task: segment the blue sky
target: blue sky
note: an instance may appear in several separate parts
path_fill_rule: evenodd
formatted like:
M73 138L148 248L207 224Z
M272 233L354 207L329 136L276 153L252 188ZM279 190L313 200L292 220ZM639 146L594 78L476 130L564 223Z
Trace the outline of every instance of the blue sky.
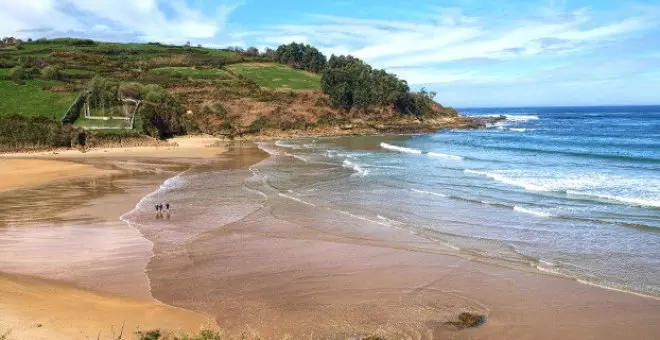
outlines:
M497 106L592 105L660 104L660 0L649 1L583 0L506 1L466 0L447 1L337 0L332 1L200 0L0 0L0 35L38 38L67 36L116 41L156 41L179 44L187 42L212 47L241 46L272 47L293 41L313 44L327 54L352 54L379 68L384 68L407 80L413 88L425 87L438 93L437 100L444 104L462 107Z

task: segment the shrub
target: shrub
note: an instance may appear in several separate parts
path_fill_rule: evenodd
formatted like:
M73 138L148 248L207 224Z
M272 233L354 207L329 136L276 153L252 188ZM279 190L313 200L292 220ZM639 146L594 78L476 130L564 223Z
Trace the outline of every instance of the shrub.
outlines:
M267 117L263 116L259 116L259 118L253 121L247 129L251 132L260 132L264 129L269 128L272 124L271 122Z
M184 125L181 118L181 107L178 98L163 88L157 85L148 85L144 87L143 101L135 118L135 125L137 130L150 136L162 139L185 133Z
M43 117L32 117L13 114L15 115L0 116L0 150L7 151L26 149L37 149L61 147L70 147L74 138L76 137L75 130L70 127L62 124L53 118Z
M24 67L20 66L16 66L9 70L9 76L15 83L20 84L25 84L24 80L28 78L28 73Z
M47 66L40 71L41 77L42 79L47 80L59 80L63 77L59 69L55 66L49 65L51 66Z

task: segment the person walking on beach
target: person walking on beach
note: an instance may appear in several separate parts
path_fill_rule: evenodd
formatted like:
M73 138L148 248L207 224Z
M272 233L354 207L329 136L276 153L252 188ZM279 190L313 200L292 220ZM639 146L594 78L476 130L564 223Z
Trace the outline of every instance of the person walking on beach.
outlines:
M168 203L166 203L165 206L167 211L169 212L170 208L170 204Z

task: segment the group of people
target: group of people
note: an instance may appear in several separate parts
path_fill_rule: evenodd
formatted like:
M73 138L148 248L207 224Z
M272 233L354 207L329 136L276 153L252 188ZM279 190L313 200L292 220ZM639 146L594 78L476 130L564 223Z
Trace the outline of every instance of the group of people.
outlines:
M165 203L164 206L161 202L160 204L155 205L156 213L156 218L159 219L163 218L163 213L165 213L165 214L169 220L170 214L170 205L169 203Z

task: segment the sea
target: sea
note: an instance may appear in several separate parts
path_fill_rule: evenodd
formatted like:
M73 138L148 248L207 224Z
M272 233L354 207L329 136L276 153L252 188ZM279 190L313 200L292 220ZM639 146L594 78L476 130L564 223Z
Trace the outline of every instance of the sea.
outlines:
M350 219L373 224L385 235L388 229L403 230L450 249L458 254L488 261L526 267L546 274L563 276L590 285L660 298L660 106L618 106L614 107L553 107L460 109L461 114L472 116L506 116L506 120L495 123L482 130L443 130L430 134L293 139L259 143L259 147L271 155L268 159L250 168L254 175L245 185L269 200L283 200L309 210L333 212L344 220L334 225L347 229Z

